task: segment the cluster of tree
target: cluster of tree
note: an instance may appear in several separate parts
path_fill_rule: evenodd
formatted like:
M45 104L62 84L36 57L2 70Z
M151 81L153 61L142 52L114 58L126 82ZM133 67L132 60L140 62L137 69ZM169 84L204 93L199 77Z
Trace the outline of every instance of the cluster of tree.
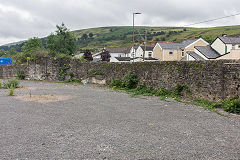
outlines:
M78 38L79 42L81 39L83 41L90 40L88 39L92 40L94 35L91 31L89 34L84 33L81 37L82 38Z
M61 26L57 25L57 30L46 38L47 39L40 39L36 37L29 39L26 43L25 42L21 48L21 52L15 55L14 57L17 63L24 63L30 60L38 59L42 57L48 57L46 56L54 57L58 57L73 56L76 51L76 40L74 36L72 34L66 27L62 22Z

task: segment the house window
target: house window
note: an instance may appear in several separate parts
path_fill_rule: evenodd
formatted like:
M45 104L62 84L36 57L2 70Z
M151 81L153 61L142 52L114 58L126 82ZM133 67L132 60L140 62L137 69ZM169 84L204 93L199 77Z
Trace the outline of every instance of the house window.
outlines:
M147 55L150 57L152 57L152 54L150 53Z
M235 50L235 45L232 45L232 49Z
M184 51L182 51L182 57L184 57Z
M169 51L169 55L173 55L173 51Z

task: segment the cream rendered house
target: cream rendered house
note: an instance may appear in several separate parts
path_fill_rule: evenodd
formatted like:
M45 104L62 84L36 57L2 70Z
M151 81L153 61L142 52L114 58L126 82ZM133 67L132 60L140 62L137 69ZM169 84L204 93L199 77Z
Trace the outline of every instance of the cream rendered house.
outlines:
M181 43L157 43L153 50L153 57L156 58L160 59L162 61L174 61L187 60L187 52L193 52L195 46L205 46L209 45L209 43L200 38L201 39L191 40L186 40Z
M206 46L195 46L193 52L187 52L187 59L188 61L201 60L212 60L231 59L240 59L240 37L232 37L222 36L222 37L215 38L217 39L210 45Z

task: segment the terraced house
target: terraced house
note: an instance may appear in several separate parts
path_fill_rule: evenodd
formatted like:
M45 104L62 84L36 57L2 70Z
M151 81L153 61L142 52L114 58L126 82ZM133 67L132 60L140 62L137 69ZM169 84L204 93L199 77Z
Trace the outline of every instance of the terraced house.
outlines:
M157 43L153 50L153 57L156 58L160 59L160 61L176 61L187 60L187 53L190 52L194 52L195 48L195 46L208 46L209 44L209 43L200 38L201 39L190 40L186 40L181 43Z
M231 59L240 59L240 37L228 37L225 35L221 37L217 37L215 41L210 45L206 46L195 46L193 52L187 52L187 59L188 61L203 60L212 60Z

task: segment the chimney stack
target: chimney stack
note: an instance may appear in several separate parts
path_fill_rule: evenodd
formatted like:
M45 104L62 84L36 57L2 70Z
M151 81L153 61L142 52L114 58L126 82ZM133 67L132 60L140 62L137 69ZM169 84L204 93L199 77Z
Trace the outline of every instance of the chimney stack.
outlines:
M222 36L223 37L227 37L227 34L223 33Z

